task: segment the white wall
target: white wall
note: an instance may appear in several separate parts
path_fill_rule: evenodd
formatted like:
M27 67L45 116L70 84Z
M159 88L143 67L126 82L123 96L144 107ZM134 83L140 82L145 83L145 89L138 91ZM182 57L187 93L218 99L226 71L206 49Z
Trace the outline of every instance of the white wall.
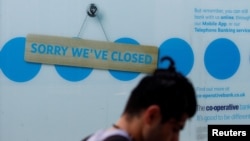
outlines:
M172 55L177 61L177 67L189 77L196 87L200 107L223 105L227 106L231 104L240 106L239 110L209 111L200 109L192 121L188 122L181 139L186 138L190 140L206 140L206 130L199 130L206 128L209 123L250 123L249 82L250 81L249 66L249 31L250 27L249 18L249 1L222 0L218 1L178 0L173 1L165 0L152 1L138 0L105 0L52 0L0 0L0 141L24 141L43 140L54 141L58 140L65 141L69 140L78 141L88 134L98 129L110 126L120 115L127 98L130 92L144 74L140 74L136 77L128 81L122 81L112 76L108 70L93 70L87 77L78 81L70 81L61 76L53 65L38 64L34 65L26 64L22 59L24 45L26 35L30 33L61 36L66 37L77 37L82 23L86 15L87 6L91 3L96 3L102 23L109 40L112 42L118 39L127 37L135 40L141 44L158 46L162 55ZM89 17L81 33L80 38L107 41L97 19ZM243 29L244 32L198 32L194 28L205 28ZM223 94L221 93L244 94L244 96L237 97L203 98L208 94ZM245 17L245 19L207 19L208 16L220 17L225 15L234 17L238 16ZM228 11L240 10L240 13L233 13L203 12L204 9ZM202 25L204 21L217 23L217 25ZM228 23L226 27L219 27L218 22ZM236 119L237 115L245 115L249 118ZM75 70L71 68L68 72L75 76ZM204 16L204 19L198 19L194 16ZM220 91L213 88L225 88ZM202 9L200 13L194 9ZM182 52L186 49L192 52ZM168 46L172 47L172 50L168 50ZM210 62L214 58L218 61ZM249 106L244 109L242 105ZM173 39L174 43L168 40Z

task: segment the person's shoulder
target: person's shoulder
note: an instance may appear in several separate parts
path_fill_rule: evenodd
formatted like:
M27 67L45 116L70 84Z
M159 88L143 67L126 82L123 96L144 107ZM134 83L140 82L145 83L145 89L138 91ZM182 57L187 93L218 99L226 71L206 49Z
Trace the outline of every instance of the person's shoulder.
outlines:
M80 141L88 141L88 140L92 135L93 134L86 136L85 138Z
M131 141L130 137L127 132L123 131L125 130L117 129L112 129L110 130L106 130L106 132L104 133L102 137L103 139L103 141Z
M113 135L111 136L110 136L103 140L104 141L129 141L131 140L126 137L121 135Z
M82 141L131 141L131 139L127 133L122 130L118 129L114 130L102 130L85 137Z

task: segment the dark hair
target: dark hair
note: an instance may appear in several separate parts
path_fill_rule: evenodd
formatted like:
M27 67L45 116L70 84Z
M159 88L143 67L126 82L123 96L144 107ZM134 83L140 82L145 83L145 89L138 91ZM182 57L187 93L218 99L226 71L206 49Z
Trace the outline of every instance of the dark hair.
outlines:
M124 112L130 115L136 115L151 105L157 105L160 107L162 116L162 122L164 122L171 118L175 118L175 119L179 120L184 113L188 114L189 117L193 117L196 112L196 108L197 104L194 88L191 82L184 76L180 73L176 71L174 61L170 57L166 56L161 59L161 61L169 60L170 64L167 69L158 68L154 71L152 75L145 76L133 90L131 94L125 107Z

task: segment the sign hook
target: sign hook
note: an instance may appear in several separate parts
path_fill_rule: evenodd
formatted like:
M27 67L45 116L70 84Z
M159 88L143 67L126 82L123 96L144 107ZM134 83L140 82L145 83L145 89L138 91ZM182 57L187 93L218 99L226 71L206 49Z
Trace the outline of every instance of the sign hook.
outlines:
M100 18L97 13L98 9L96 5L93 3L91 3L88 8L87 11L87 15L84 20L82 24L79 32L77 36L78 37L79 37L83 29L83 27L85 24L87 20L88 16L93 17L97 17L98 21L99 22L103 32L107 41L109 41L109 40L103 26Z
M91 3L87 11L87 14L91 17L96 17L97 11L98 10L97 6L93 3Z

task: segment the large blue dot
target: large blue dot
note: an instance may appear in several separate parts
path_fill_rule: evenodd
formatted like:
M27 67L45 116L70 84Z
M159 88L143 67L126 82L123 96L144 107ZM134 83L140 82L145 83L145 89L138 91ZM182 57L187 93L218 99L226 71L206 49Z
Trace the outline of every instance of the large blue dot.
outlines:
M176 69L181 73L184 75L188 75L191 70L193 66L194 62L194 55L192 49L189 44L185 41L181 39L177 38L172 38L165 41L161 44L159 48L158 63L158 68L166 68L168 65L165 64L170 62L160 62L160 59L165 56L169 56L175 61Z
M210 75L211 75L215 78L220 79L226 79L232 76L237 70L239 66L240 62L240 53L237 47L233 42L229 40L224 38L220 38L220 39L215 40L211 43L210 43L205 52L204 59L205 66Z
M81 67L67 66L59 65L55 65L55 68L58 74L63 78L68 81L70 81L75 82L80 81L87 78L91 73L93 70L93 68ZM82 38L76 37L72 37L75 39L80 39Z
M41 64L39 63L31 63L24 61L25 47L25 43L26 39L23 37L17 37L10 40L3 46L0 56L0 65L3 72L6 77L13 81L19 82L23 82L28 81L35 77L38 73L41 67Z
M123 81L128 81L136 78L140 73L136 72L119 71L117 70L109 70L110 74L117 79ZM115 43L123 43L132 44L139 45L139 44L136 40L129 38L120 38L116 40L115 39Z
M59 65L55 65L56 70L61 77L69 81L75 82L78 81L82 80L88 77L92 71L94 69L90 68L87 68L83 67L85 68L77 67L65 66Z

